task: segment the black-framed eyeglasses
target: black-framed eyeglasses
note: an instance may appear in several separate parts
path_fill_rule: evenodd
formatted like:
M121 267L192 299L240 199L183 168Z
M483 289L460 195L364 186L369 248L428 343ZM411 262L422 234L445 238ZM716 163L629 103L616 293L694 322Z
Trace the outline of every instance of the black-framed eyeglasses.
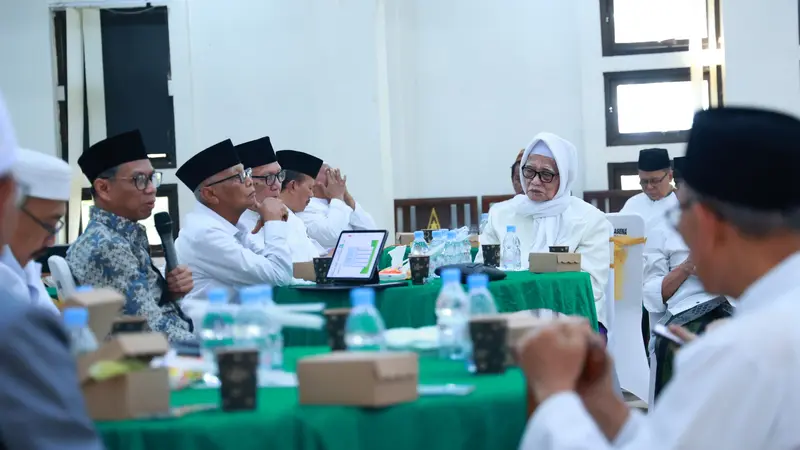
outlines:
M209 184L205 187L209 187L218 184L222 183L229 180L238 178L240 183L245 183L247 178L252 178L252 168L247 168L243 170L243 171L233 175Z
M522 173L523 177L529 180L533 180L537 175L543 183L551 183L560 174L547 171L538 171L531 167L526 165L522 167Z
M62 219L58 220L55 225L50 225L46 223L34 215L24 207L19 207L20 211L26 215L38 225L52 236L58 234L63 228L66 222Z
M269 174L262 176L255 175L251 175L251 178L255 180L264 180L265 184L270 186L277 182L281 183L285 180L286 176L286 170L282 170L276 174Z
M640 180L639 182L640 186L644 188L645 187L649 185L655 186L662 182L669 174L667 171L662 177L654 179L650 179Z
M154 172L150 174L139 173L133 176L129 177L117 177L105 178L107 179L130 180L136 189L140 191L144 191L148 186L151 182L157 190L161 185L163 176L161 172Z
M696 201L696 199L689 199L681 203L680 203L675 207L668 209L665 213L666 220L668 224L672 227L677 230L683 213L686 209L690 208Z

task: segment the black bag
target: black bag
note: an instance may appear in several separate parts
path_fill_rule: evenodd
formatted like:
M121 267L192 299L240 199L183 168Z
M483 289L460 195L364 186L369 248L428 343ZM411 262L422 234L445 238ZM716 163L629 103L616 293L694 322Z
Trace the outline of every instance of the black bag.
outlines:
M443 269L456 268L461 271L461 283L466 284L468 275L484 273L488 275L489 281L496 281L505 279L507 275L504 271L494 267L479 263L462 263L460 264L452 264L436 268L435 274L441 276L441 272Z

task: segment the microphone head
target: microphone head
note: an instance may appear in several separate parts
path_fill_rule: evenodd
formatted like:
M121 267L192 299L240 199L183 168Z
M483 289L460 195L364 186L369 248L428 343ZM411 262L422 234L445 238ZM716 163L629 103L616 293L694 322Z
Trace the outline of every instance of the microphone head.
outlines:
M172 235L173 231L173 225L171 219L171 217L168 212L159 212L154 215L154 219L155 227L160 236L166 234Z

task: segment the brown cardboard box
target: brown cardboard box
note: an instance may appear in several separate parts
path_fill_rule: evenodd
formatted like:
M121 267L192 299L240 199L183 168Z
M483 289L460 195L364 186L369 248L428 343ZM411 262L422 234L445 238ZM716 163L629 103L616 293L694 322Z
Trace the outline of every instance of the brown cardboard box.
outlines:
M400 232L396 233L396 245L409 245L413 243L414 239L414 234L412 233L411 233Z
M117 319L126 300L125 296L112 289L99 288L84 292L79 292L75 293L66 299L60 306L62 310L69 307L84 307L88 309L89 317L89 327L100 342L109 334L112 329L113 322Z
M577 272L581 270L581 254L577 253L531 253L529 256L529 268L530 272L537 273L568 272Z
M87 410L93 420L119 420L166 413L170 411L170 397L169 376L166 368L148 368L128 373L101 381L90 379L89 370L94 363L101 361L115 361L138 359L148 363L155 357L164 355L168 350L168 341L162 333L123 333L112 338L106 342L95 352L80 357L78 361L79 378L84 396Z
M299 279L310 281L316 281L316 274L314 268L313 261L306 262L298 262L293 264L293 277Z
M336 352L304 358L297 362L297 368L299 404L322 405L346 405L378 407L413 401L419 397L417 391L419 372L418 354L409 352Z

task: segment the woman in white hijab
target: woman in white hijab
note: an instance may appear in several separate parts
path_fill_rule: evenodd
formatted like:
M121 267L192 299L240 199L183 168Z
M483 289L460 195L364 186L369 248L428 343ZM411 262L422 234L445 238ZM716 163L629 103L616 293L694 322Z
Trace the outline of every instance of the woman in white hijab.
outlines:
M609 276L611 224L600 210L571 194L571 187L577 176L577 151L571 143L551 133L539 133L527 147L522 157L520 172L524 194L517 195L512 199L492 206L489 212L488 224L480 238L481 244L502 244L507 225L514 225L521 245L521 262L523 271L528 269L528 254L548 252L550 246L568 246L570 252L581 253L582 270L590 274L598 320L601 325L601 332L606 332L607 317L605 305L605 291ZM480 252L476 261L483 261Z

